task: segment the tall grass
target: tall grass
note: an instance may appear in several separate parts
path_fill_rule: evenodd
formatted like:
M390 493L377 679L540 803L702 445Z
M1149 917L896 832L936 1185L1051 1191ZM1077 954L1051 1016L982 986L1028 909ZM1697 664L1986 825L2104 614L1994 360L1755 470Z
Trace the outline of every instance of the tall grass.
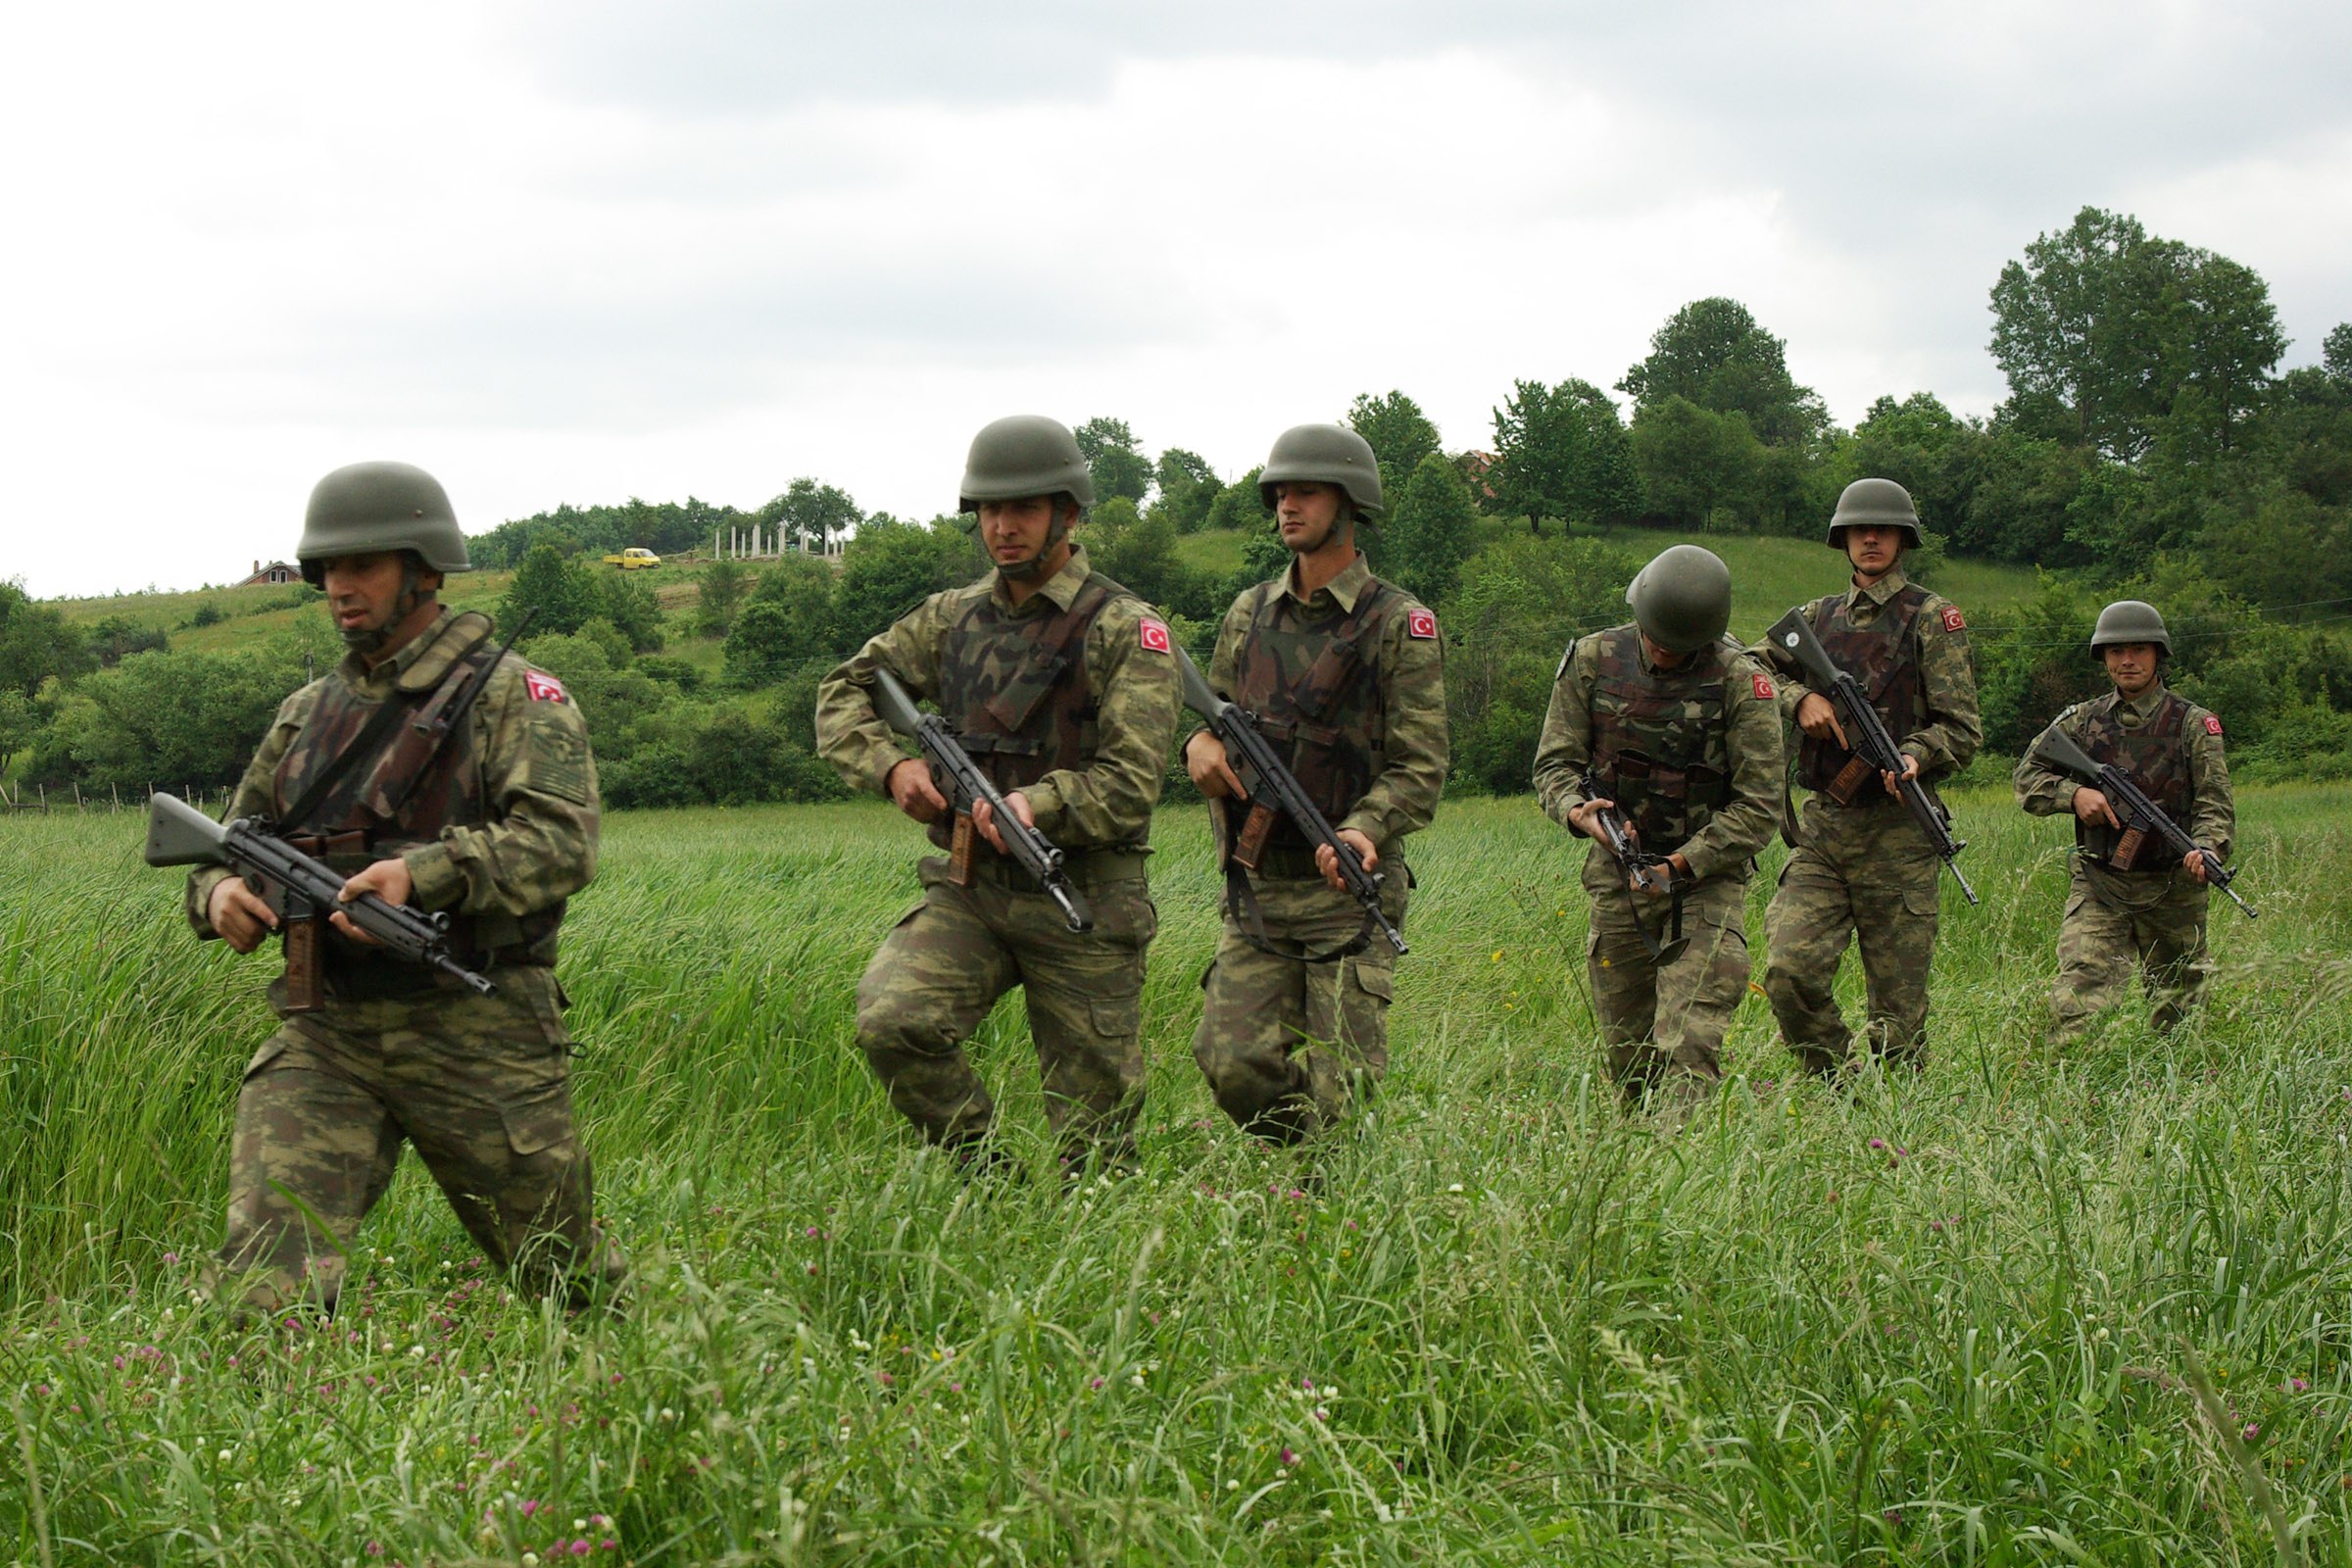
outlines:
M874 806L620 815L565 939L583 1108L607 1218L634 1255L637 1294L619 1316L575 1320L501 1291L412 1161L364 1234L340 1317L238 1331L189 1301L193 1260L218 1239L228 1118L243 1058L271 1026L257 993L269 967L188 940L170 878L137 866L132 817L0 821L0 1540L23 1562L548 1561L728 1562L2099 1561L2350 1559L2347 1202L2347 790L2248 791L2244 882L2265 917L2215 914L2220 975L2203 1020L2162 1040L2133 1012L2062 1056L2038 1030L2063 885L2062 831L1981 792L1957 800L1984 908L1947 902L1927 1074L1835 1096L1795 1077L1757 997L1738 1016L1727 1088L1680 1138L1619 1112L1596 1072L1573 850L1524 800L1452 805L1419 846L1390 1084L1368 1124L1307 1155L1257 1149L1214 1113L1188 1057L1217 882L1196 815L1164 815L1153 884L1163 920L1144 1007L1152 1069L1141 1178L1062 1193L1050 1162L1017 1000L991 1017L976 1046L1031 1179L971 1189L897 1125L850 1042L854 982L885 926L911 899L915 831ZM1776 852L1750 898L1759 942Z

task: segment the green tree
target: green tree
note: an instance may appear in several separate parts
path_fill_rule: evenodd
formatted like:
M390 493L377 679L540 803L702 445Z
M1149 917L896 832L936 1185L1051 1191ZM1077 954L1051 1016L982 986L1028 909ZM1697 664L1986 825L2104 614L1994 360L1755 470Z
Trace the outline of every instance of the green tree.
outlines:
M1716 413L1676 395L1644 404L1632 422L1631 443L1649 514L1668 518L1680 526L1731 531L1752 524L1768 452L1740 412Z
M2031 432L2063 436L2124 462L2137 461L2166 433L2200 448L2227 451L2234 444L2239 424L2265 392L2286 343L2263 280L2249 269L2204 250L2150 235L2135 218L2085 206L2065 230L2036 236L2021 259L2005 264L1991 291L1993 356L2011 384L2010 419Z
M1074 433L1080 452L1088 464L1098 505L1118 497L1140 504L1148 491L1154 471L1151 461L1143 452L1125 420L1100 416L1079 426Z
M603 610L603 597L590 567L564 555L555 544L544 541L533 546L523 558L500 605L496 619L512 632L526 612L537 612L530 628L537 634L573 632Z
M933 593L974 579L984 567L969 539L952 519L942 518L926 525L876 516L859 529L846 547L834 590L832 653L846 655Z
M1425 453L1405 483L1380 532L1380 570L1429 604L1436 604L1454 591L1462 568L1475 550L1478 513L1468 488L1451 463L1435 450Z
M1268 514L1259 491L1262 466L1251 469L1217 495L1208 513L1205 526L1211 530L1255 532L1267 528Z
M1166 513L1177 532L1184 535L1200 530L1205 523L1223 485L1206 460L1185 449L1170 448L1163 451L1155 466L1153 483L1156 495L1152 510Z
M653 588L636 572L610 570L592 577L596 590L593 617L609 621L626 639L629 649L639 653L657 651L663 646L662 614Z
M1094 567L1127 587L1164 613L1200 614L1203 600L1213 596L1213 586L1185 564L1178 551L1178 537L1172 519L1159 508L1138 515L1132 499L1118 496L1097 506L1082 535Z
M1551 388L1539 381L1515 381L1512 395L1494 414L1496 459L1486 474L1493 510L1528 516L1532 532L1540 532L1540 518L1552 515L1566 522L1601 522L1627 517L1640 509L1640 492L1626 431L1612 399L1590 382L1573 377Z
M1677 396L1709 413L1740 413L1757 438L1773 445L1799 445L1817 438L1828 425L1827 411L1815 392L1793 382L1786 364L1785 341L1767 332L1742 304L1729 298L1711 297L1684 306L1652 336L1650 355L1630 368L1619 385L1642 409Z
M1344 422L1371 446L1379 466L1384 499L1393 508L1424 458L1440 451L1440 432L1416 402L1398 389L1385 395L1359 394L1350 405Z
M12 688L0 688L0 775L5 775L16 756L30 744L43 722L42 712L23 692Z
M857 528L862 516L854 499L843 490L808 477L794 479L785 492L773 498L756 514L763 525L780 528L789 536L815 539L821 544Z
M96 656L81 633L56 608L32 601L18 580L0 580L0 690L15 690L29 699L36 696L43 682L53 676L68 677L87 671L96 664Z
M723 638L730 628L740 604L752 585L754 575L732 559L720 558L706 567L697 584L698 599L697 629L703 636Z
M723 649L725 682L733 687L746 688L774 684L802 662L827 657L833 650L833 571L815 560L787 560L761 575L757 593L738 612Z
M2323 364L2327 373L2340 383L2352 388L2352 322L2342 322L2330 329L2324 340Z

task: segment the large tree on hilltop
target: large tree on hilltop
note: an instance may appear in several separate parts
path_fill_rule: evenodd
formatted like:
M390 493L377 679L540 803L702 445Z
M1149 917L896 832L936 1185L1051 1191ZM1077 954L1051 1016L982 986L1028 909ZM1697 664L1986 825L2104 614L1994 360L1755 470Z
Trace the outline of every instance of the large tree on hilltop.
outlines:
M1552 388L1539 381L1515 381L1512 395L1494 412L1495 461L1486 475L1494 511L1528 516L1532 531L1540 532L1540 518L1552 515L1566 522L1601 522L1629 517L1640 510L1641 493L1624 426L1612 399L1589 381L1571 377Z
M1414 399L1396 389L1385 395L1359 394L1350 405L1344 422L1371 446L1379 466L1385 502L1393 509L1423 459L1440 451L1440 432Z
M1795 445L1817 437L1828 426L1827 410L1812 389L1794 383L1786 366L1785 341L1765 330L1743 304L1726 297L1709 297L1684 306L1653 334L1650 355L1630 368L1617 386L1644 409L1677 396L1709 413L1741 413L1756 437L1771 445Z
M1126 421L1108 416L1097 416L1086 421L1073 432L1082 456L1087 460L1098 505L1118 496L1140 504L1150 489L1154 469Z

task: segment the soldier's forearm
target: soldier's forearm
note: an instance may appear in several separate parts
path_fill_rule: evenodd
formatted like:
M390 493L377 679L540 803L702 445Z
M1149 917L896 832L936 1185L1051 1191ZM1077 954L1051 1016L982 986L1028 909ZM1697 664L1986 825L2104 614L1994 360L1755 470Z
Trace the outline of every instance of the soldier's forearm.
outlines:
M448 875L462 884L462 893L443 906L466 912L500 912L518 916L544 909L583 889L594 875L598 839L593 829L556 814L544 816L527 810L514 813L493 828L448 829L434 848L447 856ZM428 866L428 875L442 875Z

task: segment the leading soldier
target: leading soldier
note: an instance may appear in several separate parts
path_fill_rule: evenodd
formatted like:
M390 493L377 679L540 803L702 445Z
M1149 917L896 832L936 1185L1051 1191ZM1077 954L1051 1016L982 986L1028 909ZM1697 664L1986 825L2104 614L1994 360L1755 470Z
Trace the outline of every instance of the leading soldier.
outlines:
M1207 683L1250 712L1341 838L1383 879L1381 905L1391 922L1401 927L1411 881L1402 842L1433 819L1448 758L1441 642L1435 615L1408 593L1374 576L1354 541L1355 522L1383 510L1377 460L1362 436L1337 425L1304 424L1282 433L1260 474L1260 496L1293 559L1281 576L1242 592L1224 617ZM1273 828L1253 878L1228 858L1223 933L1205 987L1194 1053L1220 1106L1244 1128L1279 1143L1303 1139L1368 1097L1387 1069L1387 1023L1396 956L1348 893L1333 850L1309 844L1286 815ZM1185 765L1219 816L1221 850L1233 849L1225 804L1246 796L1218 737L1202 728L1186 741Z
M1070 533L1094 499L1090 472L1070 430L1048 417L1017 416L987 424L972 441L959 497L995 568L977 583L932 595L829 673L818 689L818 750L853 786L883 794L948 848L950 807L921 760L907 757L872 706L873 670L885 666L918 698L930 698L1015 812L1067 854L1065 868L1092 907L1095 929L1074 934L1042 887L1006 858L986 802L973 810L973 826L999 853L974 855L968 885L957 885L944 857L921 861L922 900L888 935L858 987L857 1039L897 1108L930 1141L971 1161L994 1123L994 1102L961 1047L1002 994L1020 984L1042 1071L1048 1118L1073 1170L1090 1152L1112 1163L1131 1162L1146 1072L1138 1032L1146 949L1157 929L1145 872L1151 812L1159 796L1181 696L1168 627L1128 589L1095 571Z
M348 657L282 704L226 812L274 822L295 846L348 874L343 900L373 892L390 903L450 912L453 956L495 982L496 994L480 997L428 970L397 962L337 913L325 956L323 1004L298 1012L282 976L270 990L283 1024L250 1060L236 1107L226 1240L205 1276L207 1293L272 1311L309 1293L332 1309L354 1232L390 1183L403 1143L413 1144L476 1244L526 1286L583 1302L623 1274L621 1259L592 1219L592 1168L575 1131L563 992L552 969L566 904L594 875L599 824L597 782L583 718L559 681L494 646L489 619L436 602L444 573L470 569L464 539L443 487L421 468L370 462L332 471L313 491L297 555L307 582L323 589ZM239 878L210 866L190 876L186 909L197 934L249 954L280 917ZM486 670L471 711L437 744L415 721Z
M1928 982L1938 916L1940 860L1900 800L1897 775L1885 773L1840 799L1831 789L1852 758L1829 697L1810 688L1787 655L1766 642L1756 649L1778 676L1783 711L1800 733L1796 779L1812 794L1790 842L1795 847L1768 909L1766 990L1786 1040L1809 1071L1831 1075L1849 1065L1855 1043L1834 997L1835 978L1849 939L1859 948L1866 988L1868 1048L1875 1055L1915 1068L1925 1065ZM1910 495L1892 480L1863 477L1845 487L1829 525L1827 543L1844 553L1852 568L1850 589L1815 602L1803 612L1832 660L1860 684L1904 757L1902 779L1918 778L1929 788L1969 764L1983 736L1963 613L1947 600L1906 579L1900 557L1923 539Z
M1731 609L1730 574L1722 560L1703 548L1682 544L1665 550L1637 575L1626 592L1636 620L1578 640L1562 658L1539 746L1534 777L1540 803L1555 821L1597 841L1597 813L1612 807L1624 813L1645 858L1657 857L1668 876L1633 883L1632 871L1598 847L1587 853L1581 880L1592 900L1586 960L1609 1073L1630 1103L1655 1097L1672 1109L1687 1108L1719 1081L1721 1045L1750 980L1744 897L1755 859L1777 826L1783 787L1783 736L1773 684L1764 669L1726 636Z
M2152 839L2125 852L2117 812L2101 793L2035 761L2031 746L2013 773L2017 803L2032 815L2071 814L2077 838L2070 889L2058 939L2058 973L2049 998L2057 1044L2081 1036L2101 1013L2119 1003L2136 970L2153 1001L2152 1025L2167 1032L2196 1004L2214 967L2205 945L2209 896L2204 857L2193 853L2175 862ZM2050 723L2096 761L2119 768L2198 844L2226 861L2234 836L2234 809L2219 716L2168 690L2161 675L2170 654L2169 632L2154 606L2124 600L2104 608L2091 635L2092 656L2102 662L2115 689L2105 696L2069 708Z

